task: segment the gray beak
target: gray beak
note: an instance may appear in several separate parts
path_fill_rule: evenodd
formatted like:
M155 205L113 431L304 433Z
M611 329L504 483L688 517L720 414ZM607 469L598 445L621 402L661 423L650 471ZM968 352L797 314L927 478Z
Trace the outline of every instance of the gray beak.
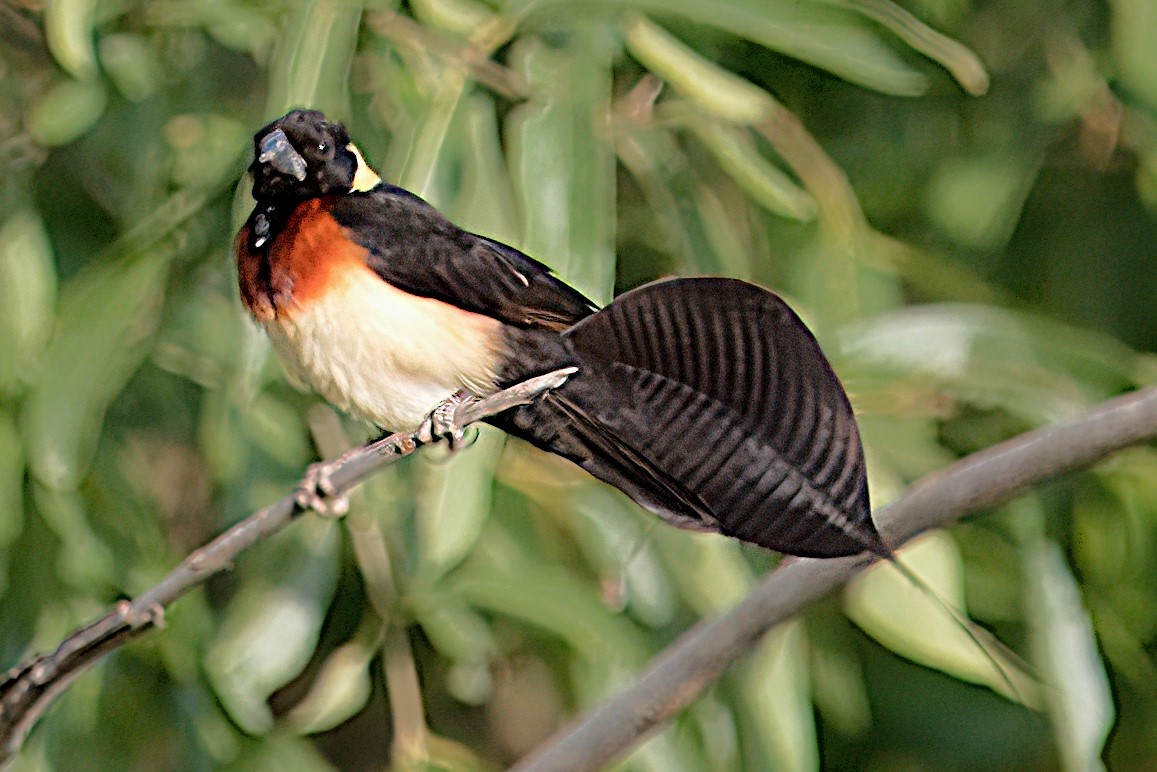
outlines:
M276 129L264 137L260 143L260 153L257 159L259 163L268 163L276 170L282 173L293 177L300 182L305 180L306 174L306 163L304 159L293 147L281 129Z

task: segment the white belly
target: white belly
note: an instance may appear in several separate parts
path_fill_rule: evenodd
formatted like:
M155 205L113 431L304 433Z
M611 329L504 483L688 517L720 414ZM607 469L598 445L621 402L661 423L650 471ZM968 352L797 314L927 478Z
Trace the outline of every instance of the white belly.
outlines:
M497 371L505 354L501 341L501 323L494 319L462 310L436 300L416 297L391 286L366 268L346 271L340 280L326 290L323 297L263 325L291 376L317 391L341 410L391 431L415 430L437 403L461 388L480 395L494 391Z

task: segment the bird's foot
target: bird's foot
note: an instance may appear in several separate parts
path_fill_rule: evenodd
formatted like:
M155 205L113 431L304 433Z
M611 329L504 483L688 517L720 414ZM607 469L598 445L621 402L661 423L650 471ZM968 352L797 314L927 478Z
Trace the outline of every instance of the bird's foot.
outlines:
M467 433L465 427L459 425L457 418L457 410L461 405L475 397L465 390L459 390L439 403L431 413L427 415L418 431L418 438L423 443L429 443L441 439L446 439L451 452L456 452L469 444L466 440Z
M349 512L349 500L347 496L339 493L331 478L335 464L322 462L313 464L308 467L306 473L294 494L294 499L298 506L304 510L311 510L324 517L340 518Z

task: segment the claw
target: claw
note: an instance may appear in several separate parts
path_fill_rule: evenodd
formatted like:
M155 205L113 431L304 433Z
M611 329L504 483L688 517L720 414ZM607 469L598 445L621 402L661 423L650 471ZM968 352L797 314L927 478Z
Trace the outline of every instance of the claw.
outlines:
M324 517L335 518L344 516L349 510L349 500L347 496L339 494L331 479L332 465L324 463L317 463L309 466L301 483L294 495L297 505L304 510L311 510Z
M446 438L451 452L456 452L469 444L466 440L466 428L459 425L456 418L458 407L474 397L464 390L459 390L440 402L426 417L418 431L418 436L422 443L429 443Z

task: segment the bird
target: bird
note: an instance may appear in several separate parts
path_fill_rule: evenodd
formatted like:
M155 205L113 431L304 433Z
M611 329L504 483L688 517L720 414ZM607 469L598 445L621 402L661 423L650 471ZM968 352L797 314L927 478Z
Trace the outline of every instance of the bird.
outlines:
M265 330L291 379L311 388L344 412L388 431L414 431L438 408L465 394L484 396L558 368L575 368L567 381L529 403L489 417L487 422L539 448L569 460L675 527L722 534L785 554L826 558L869 552L887 558L892 554L872 521L862 441L849 398L812 333L785 301L768 289L735 278L707 277L661 279L623 293L602 309L538 261L509 245L459 228L423 198L383 180L368 164L343 125L314 110L295 109L255 133L250 171L255 206L234 240L240 295L248 314Z

